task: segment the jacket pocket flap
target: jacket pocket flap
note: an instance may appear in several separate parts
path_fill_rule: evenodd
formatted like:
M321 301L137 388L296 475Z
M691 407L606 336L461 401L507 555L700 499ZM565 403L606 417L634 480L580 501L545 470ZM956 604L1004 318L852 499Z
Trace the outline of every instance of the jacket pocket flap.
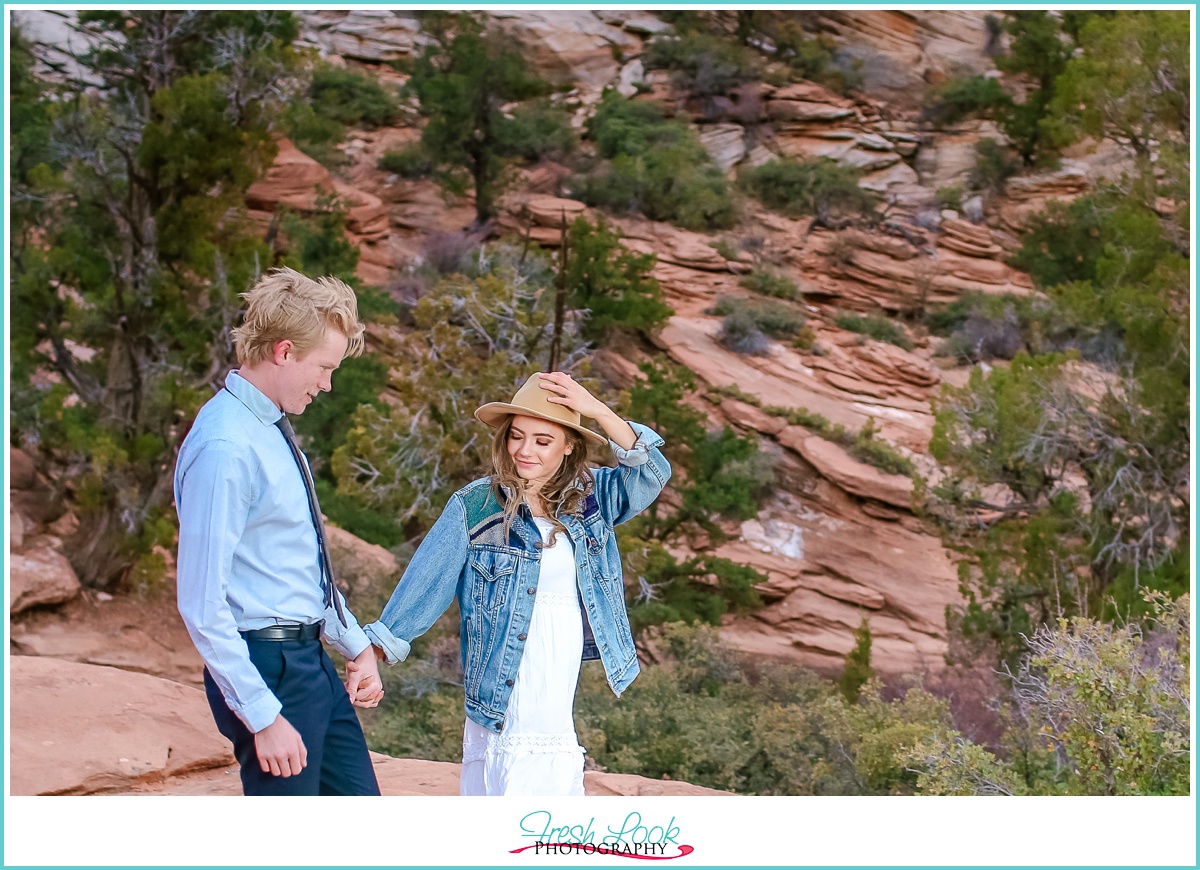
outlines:
M514 572L517 564L516 558L508 554L485 550L474 554L471 559L472 568L486 581L494 582Z

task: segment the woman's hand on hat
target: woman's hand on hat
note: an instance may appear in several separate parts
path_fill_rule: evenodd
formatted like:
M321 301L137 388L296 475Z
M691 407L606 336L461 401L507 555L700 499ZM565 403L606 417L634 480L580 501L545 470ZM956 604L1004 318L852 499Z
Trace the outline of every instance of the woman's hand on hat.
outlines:
M546 398L549 402L566 406L583 416L592 418L600 425L607 437L626 450L631 449L636 441L636 432L611 409L565 373L560 372L540 373L540 387L554 394Z
M612 411L569 375L562 372L540 373L540 387L552 393L546 400L552 403L562 405L575 411L582 416L599 419Z

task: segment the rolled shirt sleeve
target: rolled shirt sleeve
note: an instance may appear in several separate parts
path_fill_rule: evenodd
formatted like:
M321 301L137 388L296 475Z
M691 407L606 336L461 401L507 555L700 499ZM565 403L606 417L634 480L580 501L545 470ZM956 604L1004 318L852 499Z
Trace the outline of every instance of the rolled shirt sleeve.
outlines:
M342 626L335 608L326 608L323 633L326 641L348 659L354 659L371 645L371 641L347 605L344 595L335 586L334 593L341 600L343 612L347 622L346 626Z
M245 640L240 636L227 596L235 550L245 528L253 495L254 465L247 452L232 442L216 440L204 444L194 453L187 468L181 469L176 495L180 522L177 586L178 607L189 634L230 709L255 733L273 723L283 708L252 662Z

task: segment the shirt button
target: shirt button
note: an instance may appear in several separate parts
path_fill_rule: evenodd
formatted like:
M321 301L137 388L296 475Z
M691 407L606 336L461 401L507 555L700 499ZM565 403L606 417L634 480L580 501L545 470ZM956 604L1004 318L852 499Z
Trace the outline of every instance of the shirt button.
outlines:
M507 680L506 681L506 685L510 687L514 686L514 681L513 679L509 679Z
M533 595L537 592L535 587L530 587L528 590L528 594Z
M524 641L527 639L527 635L524 633L522 633L518 635L517 639L520 641Z

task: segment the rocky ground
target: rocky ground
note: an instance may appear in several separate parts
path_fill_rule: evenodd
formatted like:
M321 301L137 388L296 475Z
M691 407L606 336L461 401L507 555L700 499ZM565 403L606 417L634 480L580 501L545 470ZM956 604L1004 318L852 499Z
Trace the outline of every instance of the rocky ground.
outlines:
M10 660L9 694L12 712L11 795L157 794L198 795L238 795L242 789L229 743L217 732L202 689L146 673L43 656L15 655ZM458 764L398 758L372 753L383 795L458 795ZM588 795L715 795L721 792L684 783L650 780L640 776L587 772L584 787ZM86 627L104 634L123 620L103 618ZM145 665L154 657L142 656Z

